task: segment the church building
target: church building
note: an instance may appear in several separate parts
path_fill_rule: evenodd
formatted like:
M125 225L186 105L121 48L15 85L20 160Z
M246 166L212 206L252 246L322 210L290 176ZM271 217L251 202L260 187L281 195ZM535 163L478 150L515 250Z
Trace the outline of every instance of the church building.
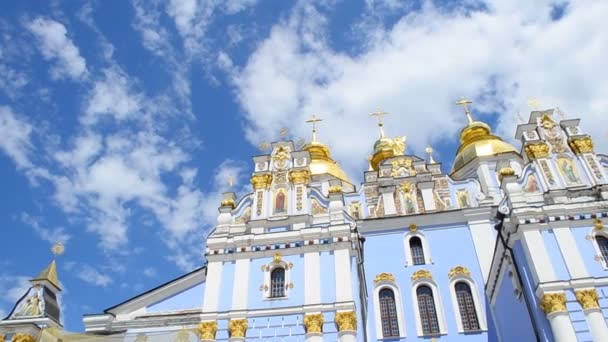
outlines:
M301 147L290 141L272 142L269 154L253 156L251 171L252 192L240 197L231 191L223 194L216 225L207 238L204 266L125 301L84 317L85 333L74 333L62 330L59 298L61 289L55 261L31 282L31 288L16 304L9 316L0 321L0 342L116 341L133 342L253 341L352 342L377 341L500 341L608 341L608 227L608 156L595 153L593 139L580 128L578 119L558 119L553 109L532 111L527 123L518 125L514 137L522 142L520 150L493 133L488 124L472 119L467 100L460 100L468 121L460 132L460 142L451 171L434 159L430 146L423 157L408 153L405 137L386 137L380 111L372 114L379 121L379 137L371 148L368 170L363 172L363 184L354 184L331 155L329 146L317 139L318 118L312 117L312 140Z

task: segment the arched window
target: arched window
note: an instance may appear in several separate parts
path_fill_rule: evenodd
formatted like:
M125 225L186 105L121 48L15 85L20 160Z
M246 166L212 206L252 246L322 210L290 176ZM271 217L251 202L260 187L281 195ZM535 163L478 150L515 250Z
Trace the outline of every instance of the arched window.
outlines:
M279 297L285 297L285 269L281 267L276 267L271 273L271 289L270 297L274 298Z
M421 265L425 264L424 252L422 242L420 238L416 236L412 237L411 237L409 241L412 260L413 264L416 265Z
M605 237L600 235L596 235L595 237L599 248L600 253L603 258L605 264L608 264L608 239Z
M425 285L420 285L416 290L419 312L422 325L422 330L423 334L439 334L440 332L436 309L432 291L430 287Z
M396 306L394 293L392 289L384 288L379 293L379 297L381 318L383 335L385 337L399 337L399 332L397 311Z
M470 287L465 281L460 281L455 284L455 291L456 295L462 323L463 331L480 330L480 327Z

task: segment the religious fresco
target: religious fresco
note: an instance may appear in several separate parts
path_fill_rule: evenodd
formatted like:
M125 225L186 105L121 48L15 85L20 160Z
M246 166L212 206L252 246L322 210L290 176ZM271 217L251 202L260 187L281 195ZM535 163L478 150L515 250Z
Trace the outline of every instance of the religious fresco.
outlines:
M396 190L393 192L393 196L396 210L397 215L403 215L403 208L401 200L401 195L399 190Z
M359 219L363 218L362 215L362 207L360 202L357 201L353 201L349 206L349 215L355 219Z
M532 173L527 176L526 181L523 188L525 192L529 193L533 193L540 192L540 190L537 178L535 174L533 173Z
M404 214L407 215L416 213L416 208L417 204L415 198L414 187L411 183L405 182L399 185L399 186L403 196L403 206Z
M435 206L437 210L444 210L449 209L452 207L451 203L451 199L449 185L447 177L443 177L434 179L434 188L433 190Z
M314 198L311 199L311 204L312 214L314 215L323 214L328 212L327 208L324 207Z
M568 185L578 184L581 182L576 167L571 159L563 157L557 158L557 163L560 173L565 180Z
M251 215L251 206L248 206L244 211L242 215L241 215L235 219L235 223L247 223L250 221Z
M456 197L459 205L459 208L469 208L472 206L471 203L471 198L469 193L468 190L464 189L458 189L456 193Z
M273 205L274 211L272 211L276 214L283 214L287 212L287 203L286 194L284 189L280 189L275 192L274 207Z
M36 285L30 289L30 290L17 305L11 317L12 319L16 318L33 317L38 317L44 315L45 304L43 296L43 289L40 285Z

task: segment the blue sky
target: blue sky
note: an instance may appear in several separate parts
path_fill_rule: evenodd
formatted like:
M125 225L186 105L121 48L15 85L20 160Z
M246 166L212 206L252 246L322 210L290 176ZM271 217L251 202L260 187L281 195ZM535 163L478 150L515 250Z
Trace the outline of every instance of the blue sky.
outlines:
M512 139L519 116L528 117L527 99L538 98L542 107L559 107L567 118L580 117L600 148L607 148L604 116L608 108L606 66L608 47L605 41L607 4L593 1L396 1L266 1L250 0L116 1L4 1L0 6L0 175L3 179L0 212L3 247L0 253L0 314L7 314L32 277L51 261L50 246L55 242L65 242L67 252L59 260L60 278L64 285L63 306L67 329L82 330L82 313L96 313L201 265L205 235L214 223L220 193L226 189L228 176L236 177L235 189L242 195L249 191L250 158L261 142L276 140L284 126L293 140L309 137L309 128L302 122L314 112L326 120L319 126L319 139L330 145L334 156L357 184L360 180L377 131L369 114L379 106L392 114L386 118L387 134L408 136L408 152L420 154L429 143L448 172L458 143L458 131L466 120L454 101L463 95L474 100L474 116L488 122L507 140Z

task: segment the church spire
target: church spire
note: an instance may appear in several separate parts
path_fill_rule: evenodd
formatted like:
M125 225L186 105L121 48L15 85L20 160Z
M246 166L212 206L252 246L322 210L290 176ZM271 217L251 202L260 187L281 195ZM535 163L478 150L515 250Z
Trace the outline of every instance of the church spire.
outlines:
M385 133L383 128L384 124L383 126L382 116L387 115L390 113L384 112L378 107L375 112L371 113L370 116L375 117L378 119L378 125L380 132L380 138L384 138L385 137Z
M32 282L43 281L47 281L59 289L61 289L59 280L58 278L56 262L56 257L62 255L66 249L62 243L58 243L52 246L51 250L54 256L54 258L50 264L35 277L31 280Z
M312 114L312 115L311 119L304 121L307 123L312 123L312 141L310 142L314 143L317 142L317 138L316 133L317 133L316 126L317 123L323 121L323 119L321 119L317 118L315 114Z
M460 100L456 102L456 104L462 106L463 108L468 121L468 123L469 125L473 123L474 121L468 108L468 105L473 103L471 102L473 101L468 100L463 97L462 96Z

